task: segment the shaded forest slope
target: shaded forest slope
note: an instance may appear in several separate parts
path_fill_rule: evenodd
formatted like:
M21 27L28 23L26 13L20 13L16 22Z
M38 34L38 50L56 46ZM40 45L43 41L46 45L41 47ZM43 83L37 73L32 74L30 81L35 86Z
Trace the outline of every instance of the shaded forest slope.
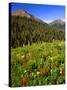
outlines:
M11 47L15 48L16 47L20 47L18 46L23 47L21 46L30 44L31 46L32 43L39 42L44 42L42 41L46 42L50 42L54 40L64 40L65 39L64 35L64 31L60 30L57 29L49 25L41 20L30 14L29 14L25 11L17 11L13 13L11 13L10 17L11 21L10 19L10 25L11 29L10 27L11 31Z

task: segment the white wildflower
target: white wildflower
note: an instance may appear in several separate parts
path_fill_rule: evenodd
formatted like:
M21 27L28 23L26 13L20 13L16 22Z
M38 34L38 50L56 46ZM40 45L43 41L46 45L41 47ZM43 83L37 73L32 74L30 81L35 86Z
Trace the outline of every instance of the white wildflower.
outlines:
M41 74L39 73L41 72L37 72L37 75Z
M28 72L26 71L25 69L24 73Z
M23 56L25 55L21 56L23 58L26 56Z
M62 74L62 71L60 71L60 74Z

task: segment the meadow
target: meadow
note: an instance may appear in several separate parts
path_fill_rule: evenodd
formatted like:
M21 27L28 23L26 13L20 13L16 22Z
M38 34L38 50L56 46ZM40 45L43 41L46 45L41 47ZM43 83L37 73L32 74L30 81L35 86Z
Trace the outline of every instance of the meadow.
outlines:
M29 86L44 85L51 85L64 84L65 82L65 46L64 41L55 41L51 42L49 42L35 43L31 44L33 45L28 45L21 47L15 48L11 48L11 85L12 87Z

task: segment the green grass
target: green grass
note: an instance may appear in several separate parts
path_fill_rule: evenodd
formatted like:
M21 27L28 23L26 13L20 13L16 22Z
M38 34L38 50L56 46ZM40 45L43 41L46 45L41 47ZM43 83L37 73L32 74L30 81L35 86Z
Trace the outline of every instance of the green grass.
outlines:
M14 48L16 49L12 48L11 51L11 86L13 87L17 86L15 87L20 86L29 86L44 85L62 84L66 83L65 82L65 67L64 69L65 65L65 52L64 54L65 50L64 41L55 41L51 43L40 43L32 44L30 47L30 45L22 47Z

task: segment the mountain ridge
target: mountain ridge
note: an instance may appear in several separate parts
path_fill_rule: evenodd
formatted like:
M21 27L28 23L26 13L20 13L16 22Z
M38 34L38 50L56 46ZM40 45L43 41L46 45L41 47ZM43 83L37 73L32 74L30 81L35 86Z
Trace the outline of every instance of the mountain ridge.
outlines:
M55 29L65 30L65 21L64 21L60 19L57 19L48 24L55 28L57 28Z
M34 16L26 11L27 10L16 10L16 11L11 13L11 16L19 16L23 17L32 18L40 22L48 24L49 23L47 23L35 16Z
M25 16L29 18L32 16L28 13L26 12L28 11L22 10L16 10L16 11L11 13L12 16L20 16L24 17Z

